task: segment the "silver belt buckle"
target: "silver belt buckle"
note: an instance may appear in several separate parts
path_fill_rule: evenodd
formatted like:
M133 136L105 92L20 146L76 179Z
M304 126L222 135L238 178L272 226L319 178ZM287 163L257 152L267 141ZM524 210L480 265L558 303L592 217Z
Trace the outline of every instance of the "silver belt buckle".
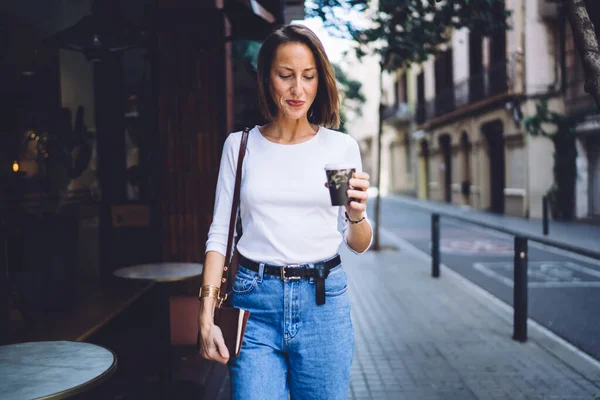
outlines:
M284 266L280 268L280 272L281 280L284 281L288 281L299 280L302 278L298 276L288 277L285 274L286 269L289 268L299 268L300 266L300 264L293 264L285 266Z

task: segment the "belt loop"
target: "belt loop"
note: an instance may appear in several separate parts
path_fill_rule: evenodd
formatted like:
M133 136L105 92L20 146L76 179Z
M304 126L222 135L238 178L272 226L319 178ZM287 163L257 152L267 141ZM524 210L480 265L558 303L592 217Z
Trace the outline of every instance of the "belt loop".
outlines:
M259 263L258 279L257 282L262 284L263 280L264 273L265 263L260 262L262 263Z
M315 264L313 263L308 263L307 265L309 269L313 269L315 268ZM314 277L311 275L309 278L309 283L314 283Z

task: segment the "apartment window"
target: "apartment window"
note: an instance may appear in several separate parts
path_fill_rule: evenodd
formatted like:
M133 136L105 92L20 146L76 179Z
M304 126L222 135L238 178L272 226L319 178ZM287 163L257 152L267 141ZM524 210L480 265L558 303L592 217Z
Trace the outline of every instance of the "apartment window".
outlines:
M505 92L508 88L507 83L507 73L506 50L506 31L502 30L492 34L489 41L490 64L488 68L488 79L489 91L488 95L493 95Z
M403 103L407 103L408 98L407 93L407 74L403 73L401 78L396 81L395 86L395 103L396 107Z
M473 102L482 99L484 91L483 70L483 39L481 33L475 30L469 32L469 71L470 75L469 84L469 102Z
M421 71L417 77L417 112L416 119L417 123L421 123L425 122L425 88L424 75L424 71Z
M455 104L453 74L453 56L452 49L448 49L437 56L435 62L435 88L436 92L435 109L435 115L437 116L445 114L454 110Z
M569 112L582 108L593 106L593 99L586 93L584 88L585 76L580 57L575 47L571 28L568 26L566 33L565 49L566 74L567 83L566 90L566 105Z
M405 169L407 174L411 174L411 144L410 135L409 133L405 133L404 139L405 159Z
M407 103L408 101L408 87L407 72L405 72L402 77L403 97L402 96L403 102Z

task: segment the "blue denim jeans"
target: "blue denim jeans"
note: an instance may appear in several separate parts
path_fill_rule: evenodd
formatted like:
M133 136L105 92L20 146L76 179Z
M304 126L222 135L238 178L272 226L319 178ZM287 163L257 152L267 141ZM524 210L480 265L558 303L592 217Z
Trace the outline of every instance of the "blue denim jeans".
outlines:
M292 400L347 400L349 395L350 370L354 352L354 333L350 313L350 303L346 275L341 264L333 268L325 281L326 301L324 305L316 305L315 283L311 280L282 281L280 277L263 274L264 263L256 273L240 265L233 284L232 305L251 311L239 358L230 358L229 368L231 380L232 400L287 400L290 393Z

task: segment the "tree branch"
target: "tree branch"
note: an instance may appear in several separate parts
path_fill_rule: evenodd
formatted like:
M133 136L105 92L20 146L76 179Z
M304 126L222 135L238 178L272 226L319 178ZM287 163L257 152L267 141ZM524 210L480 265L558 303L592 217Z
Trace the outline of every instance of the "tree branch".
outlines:
M565 0L568 14L573 33L574 42L581 59L586 76L585 87L585 91L592 96L599 110L600 110L600 50L594 26L591 21L584 0Z

